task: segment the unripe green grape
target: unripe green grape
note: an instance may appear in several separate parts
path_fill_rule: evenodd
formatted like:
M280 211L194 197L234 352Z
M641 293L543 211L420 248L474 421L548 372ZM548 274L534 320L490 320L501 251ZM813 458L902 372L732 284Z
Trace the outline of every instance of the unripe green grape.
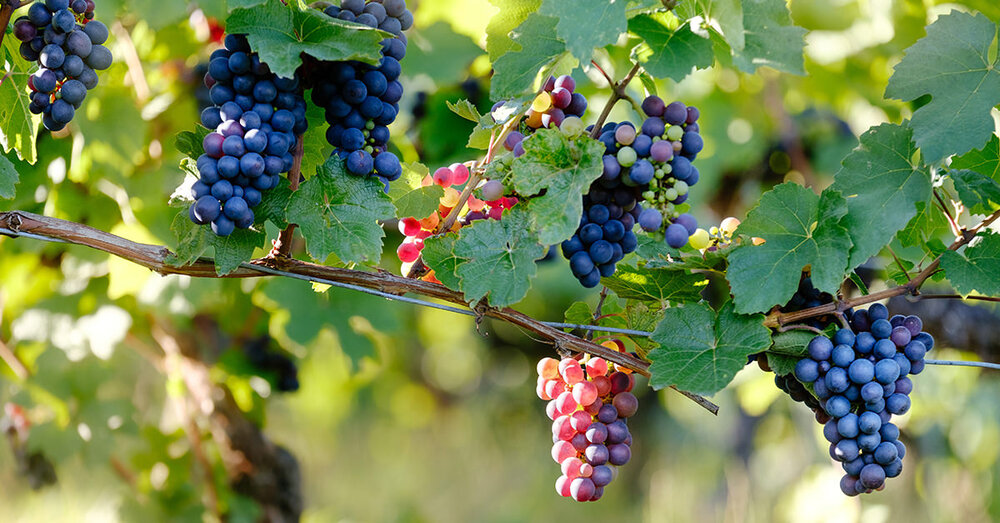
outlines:
M665 164L662 168L664 173L667 174L671 174L672 172L672 165L668 164Z
M674 186L674 188L678 195L683 195L688 193L689 187L687 183L683 181L677 181Z
M665 196L668 200L673 201L677 199L679 195L677 190L673 188L669 188L671 189L667 189L664 193Z
M617 154L617 159L620 165L624 167L631 167L637 160L637 154L633 148L627 146L620 149ZM623 181L628 178L626 177L622 176Z
M571 116L565 118L561 124L560 129L564 135L572 138L580 135L585 129L585 124L579 117Z
M655 173L654 172L654 177L659 180L662 180L666 175L662 169L657 169Z
M701 250L707 248L710 243L710 237L709 232L699 227L692 236L689 237L689 243L694 249Z
M642 193L642 197L646 200L649 201L654 200L656 194L652 191L646 191Z
M672 141L676 141L680 140L683 136L684 132L683 128L677 125L674 125L667 129L666 134L667 138Z

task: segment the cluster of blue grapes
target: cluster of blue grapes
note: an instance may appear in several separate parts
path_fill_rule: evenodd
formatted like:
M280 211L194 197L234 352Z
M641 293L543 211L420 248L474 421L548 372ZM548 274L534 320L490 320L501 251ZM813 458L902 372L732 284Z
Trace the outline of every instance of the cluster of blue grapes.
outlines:
M236 228L247 229L254 223L253 208L262 202L262 192L278 186L281 173L290 171L294 162L292 151L296 147L297 139L307 128L306 105L298 78L278 78L251 48L244 35L226 35L224 48L212 53L205 82L209 87L213 104L202 112L201 121L204 126L215 131L205 137L203 143L204 153L196 160L200 178L192 187L193 202L189 213L191 220L198 225L210 224L214 233L219 236L229 236Z
M347 172L357 176L375 175L386 185L401 176L401 165L396 155L388 151L390 136L389 125L396 119L404 89L398 79L401 73L400 61L406 54L407 39L402 32L412 26L413 17L404 0L344 0L340 7L330 6L323 12L332 17L362 24L388 32L395 36L382 41L382 58L378 67L354 61L322 62L316 74L317 83L312 93L312 101L325 109L326 120L330 125L326 136L329 143L335 147L335 153L345 160Z
M638 247L637 236L632 230L642 209L637 203L635 191L628 187L606 187L598 182L591 186L589 193L583 197L584 211L578 231L561 245L562 254L569 260L571 271L584 287L593 288L599 284L601 277L609 277L614 274L618 262Z
M27 15L16 19L14 26L14 36L21 41L19 52L26 61L38 61L41 68L29 78L28 84L31 91L29 109L33 114L41 114L43 126L50 131L60 131L71 121L86 97L87 91L96 87L99 80L95 70L104 70L111 66L113 58L109 49L102 45L107 41L109 34L107 27L94 19L94 0L46 0L31 4Z
M900 475L906 448L899 439L899 428L889 420L909 410L913 385L908 375L920 373L924 367L924 356L934 345L933 336L922 331L922 322L918 317L897 315L890 318L887 307L875 303L869 309L856 311L851 318L851 328L840 329L832 338L817 336L808 345L808 356L796 364L794 376L803 383L812 384L815 393L831 419L825 423L823 432L830 445L830 456L841 463L846 474L841 481L841 491L850 496L883 488L885 480Z
M275 388L281 392L293 392L298 390L300 386L295 362L283 351L272 348L273 339L266 335L247 342L243 349L248 362L258 370L275 377Z

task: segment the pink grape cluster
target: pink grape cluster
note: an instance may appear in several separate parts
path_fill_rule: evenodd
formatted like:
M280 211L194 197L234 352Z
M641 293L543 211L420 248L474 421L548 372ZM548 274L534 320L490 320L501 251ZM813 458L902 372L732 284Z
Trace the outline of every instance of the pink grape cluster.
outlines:
M571 357L560 360L545 357L537 364L538 378L536 393L540 399L547 400L546 413L553 420L552 429L553 438L552 457L560 466L562 473L555 483L556 490L562 497L570 497L577 501L596 501L602 497L605 488L617 475L617 467L624 465L630 460L632 438L625 421L638 410L638 399L630 392L635 384L634 375L616 369L603 358L587 356L584 363Z

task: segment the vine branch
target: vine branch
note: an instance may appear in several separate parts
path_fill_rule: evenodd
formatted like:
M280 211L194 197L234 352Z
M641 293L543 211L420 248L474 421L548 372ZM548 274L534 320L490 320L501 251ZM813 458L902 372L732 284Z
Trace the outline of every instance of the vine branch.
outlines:
M599 137L603 126L615 104L622 99L629 99L628 95L625 91L625 89L641 68L640 64L636 63L629 72L620 82L616 83L610 82L613 93L611 97L605 105L598 119L595 123L590 136L595 139Z
M290 190L293 192L297 191L301 182L301 167L304 154L304 150L303 135L298 135L294 151L293 164L288 176L290 183ZM278 237L274 242L269 257L288 257L292 246L293 236L296 224L289 224L285 229L280 232Z
M787 324L799 322L806 319L833 313L842 313L848 309L856 306L863 305L906 294L918 295L919 287L940 268L941 255L904 285L895 287L867 295L792 312L776 312L769 314L765 320L764 325L771 328L780 327ZM971 229L961 229L956 240L947 248L953 252L972 241L981 230L987 227L1000 217L1000 210L997 210Z
M435 283L398 276L382 271L374 273L320 265L285 257L257 259L224 276L217 275L213 260L203 258L184 266L173 266L165 262L171 251L165 247L139 243L81 224L22 211L0 212L0 228L10 230L10 236L26 233L94 248L133 262L163 275L175 274L206 278L249 278L271 276L266 270L279 270L297 276L342 283L395 295L413 293L467 307L467 303L462 294ZM479 314L512 324L573 352L583 352L598 356L645 376L649 377L649 362L594 343L512 309L481 305L476 309ZM717 413L718 407L706 399L686 392L680 392L712 412Z

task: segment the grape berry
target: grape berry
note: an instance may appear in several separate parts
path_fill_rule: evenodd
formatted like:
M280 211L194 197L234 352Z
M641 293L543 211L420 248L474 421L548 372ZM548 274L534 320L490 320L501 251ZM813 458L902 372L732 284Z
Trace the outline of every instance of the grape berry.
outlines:
M190 190L194 201L189 210L190 220L199 225L211 224L214 234L228 237L236 228L247 229L255 222L253 208L261 203L264 192L278 186L281 173L288 172L294 164L293 152L299 138L307 129L306 108L299 79L278 78L250 47L244 35L226 35L224 48L213 52L205 79L213 104L202 112L201 121L204 126L215 130L203 139L204 153L197 160L199 179Z
M934 346L933 336L921 331L922 323L919 317L897 315L890 318L885 305L875 304L865 310L856 311L851 318L851 328L840 329L831 339L820 334L807 345L808 356L798 361L795 367L795 375L802 383L811 384L818 399L831 419L825 423L823 432L830 445L830 457L841 462L846 473L839 485L845 494L851 496L882 489L886 479L899 476L906 447L899 439L899 428L890 421L892 416L904 414L910 407L909 395L913 387L909 374L918 374L924 369L924 354Z
M112 52L103 45L109 37L108 27L94 19L94 0L46 0L33 3L25 16L18 18L14 24L14 36L21 41L19 52L25 60L39 62L40 68L27 81L31 91L29 109L32 114L41 114L43 127L53 132L61 130L72 120L89 91L98 85L99 80L95 71L109 68L113 61Z
M624 465L630 460L632 438L625 421L638 410L638 400L631 392L635 382L633 374L616 369L603 358L587 356L581 362L571 357L558 360L544 357L538 364L537 396L547 402L546 413L552 421L553 438L552 457L560 466L562 473L554 484L559 495L579 501L595 501L601 498L605 488L617 475L617 467Z

